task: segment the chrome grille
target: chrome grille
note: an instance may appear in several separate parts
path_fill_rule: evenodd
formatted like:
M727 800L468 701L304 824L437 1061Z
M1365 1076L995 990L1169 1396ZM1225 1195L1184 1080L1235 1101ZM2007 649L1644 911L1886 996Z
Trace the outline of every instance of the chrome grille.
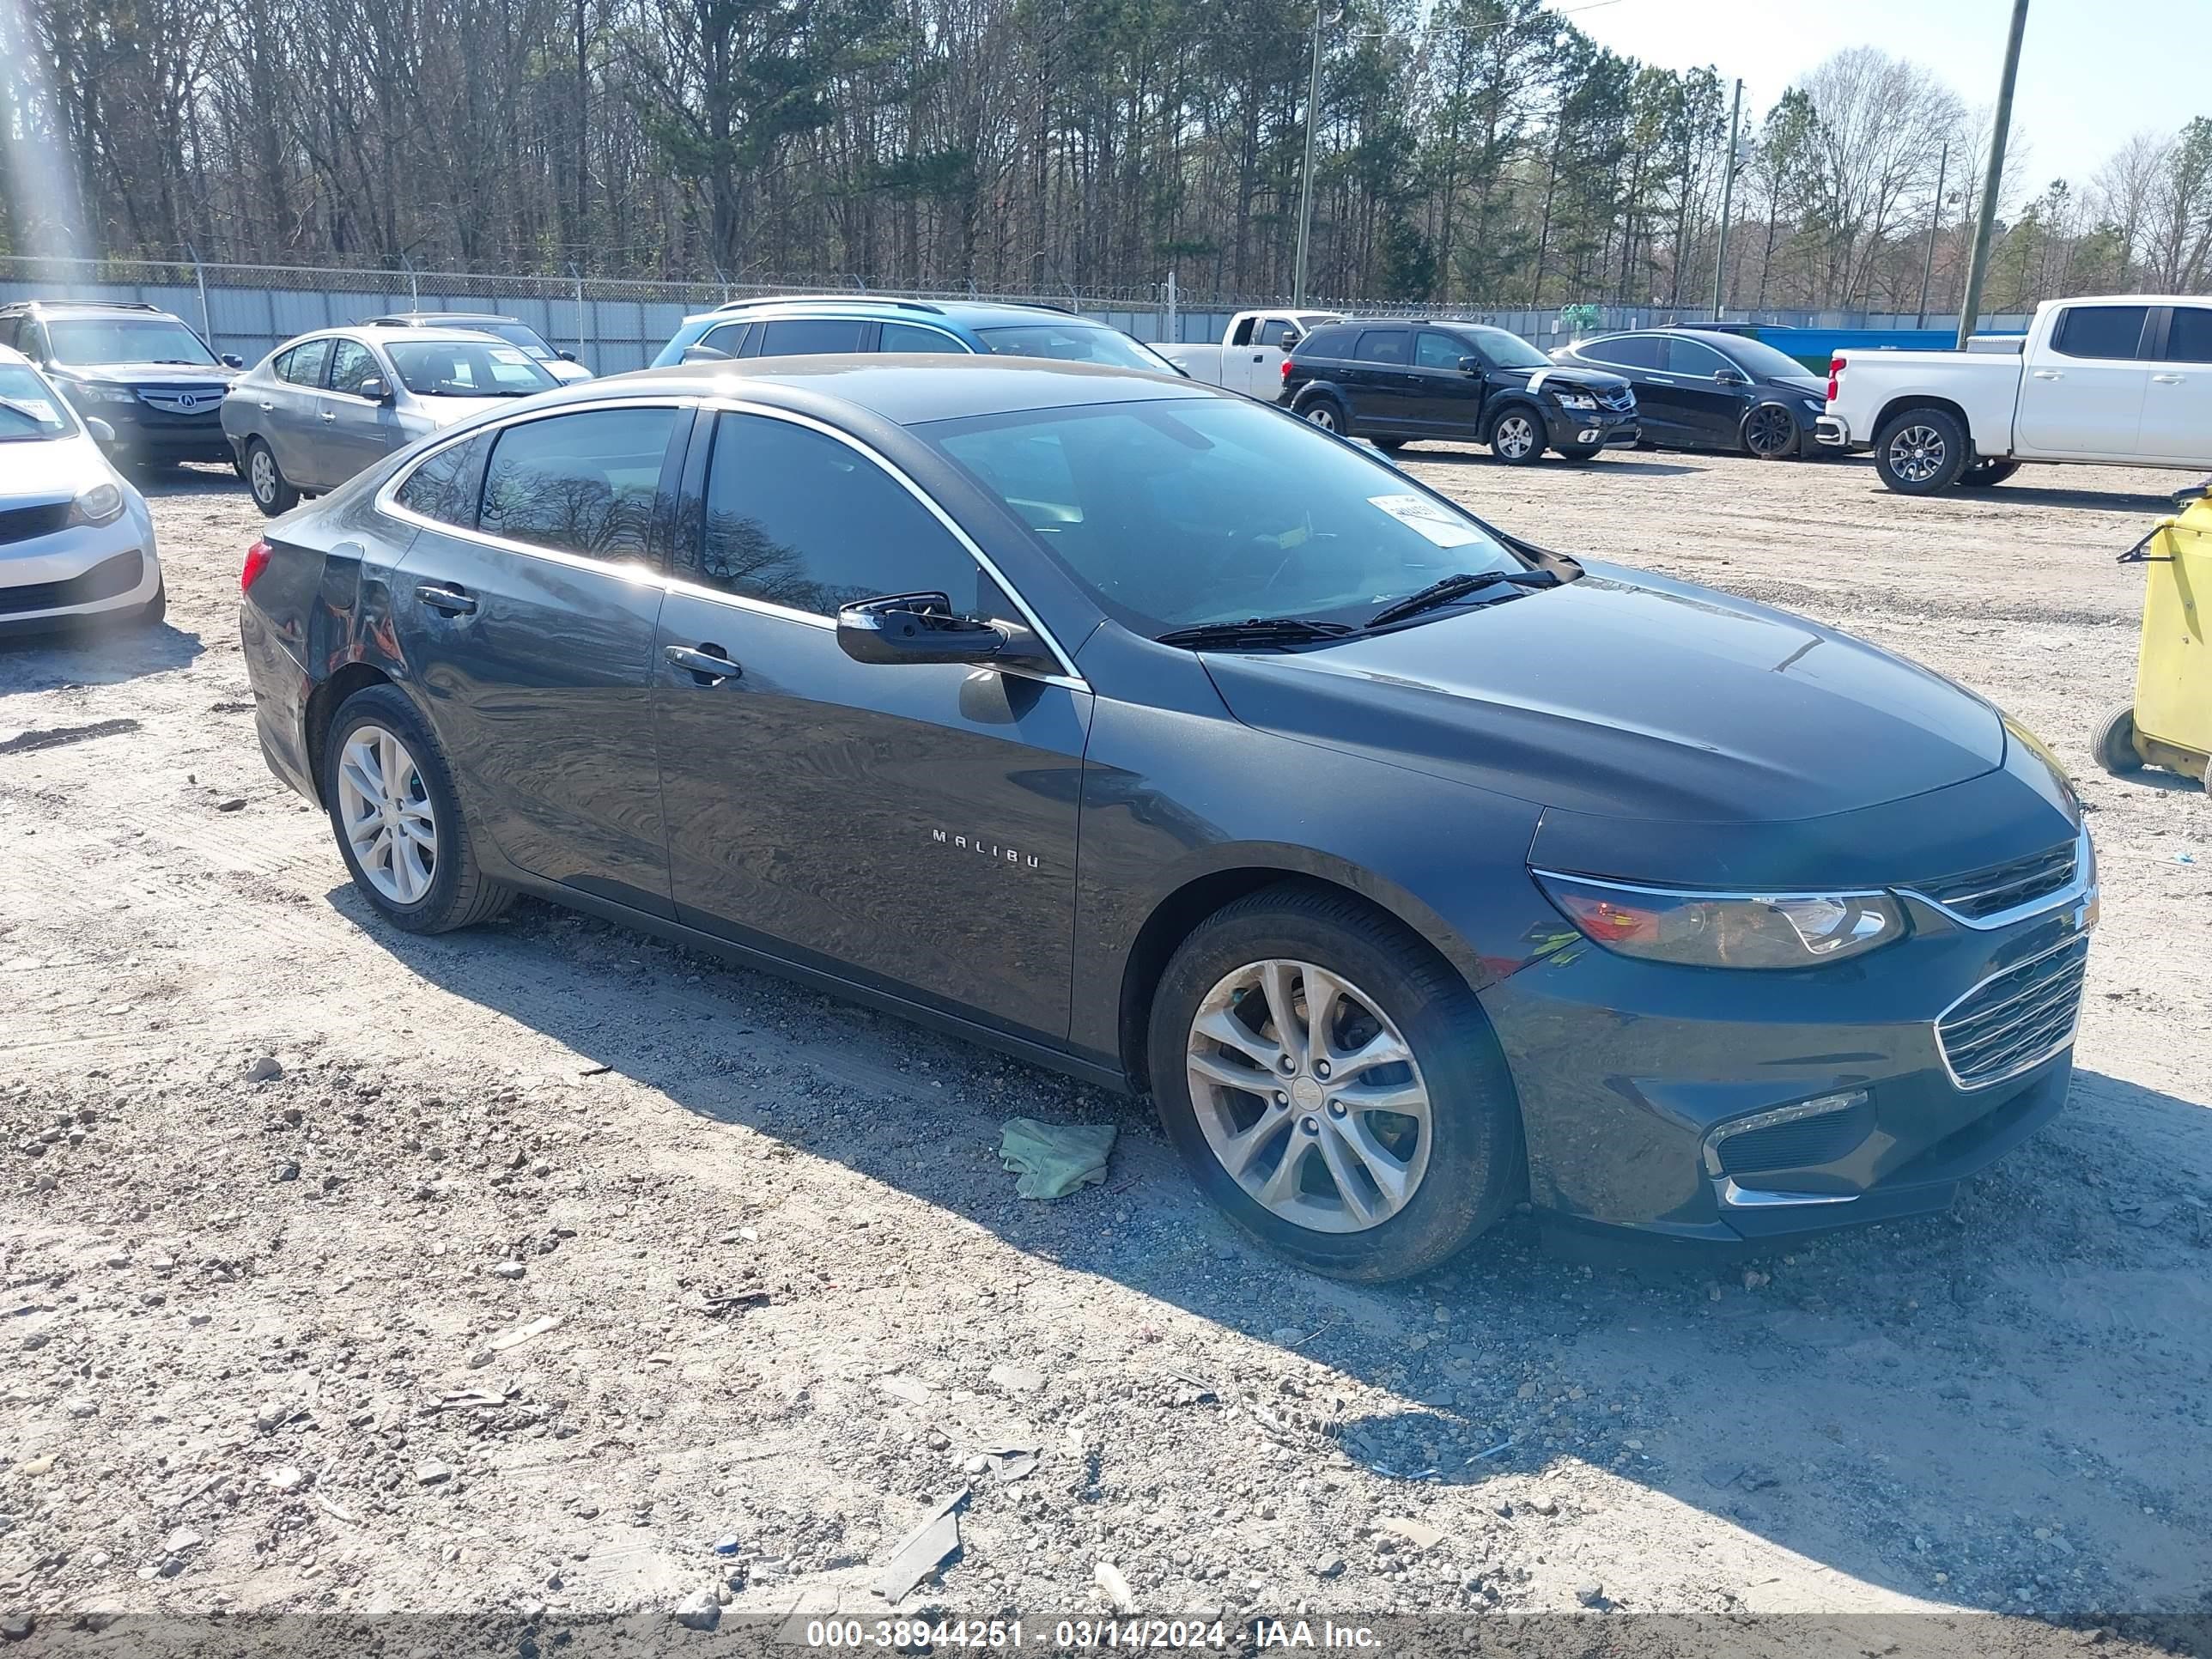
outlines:
M1966 1089L1985 1087L2017 1076L2063 1050L2073 1040L2085 978L2089 936L2085 933L1980 983L1943 1014L1936 1024L1939 1048L1954 1083Z
M1947 878L1916 890L1933 902L1963 916L1977 920L2006 911L2065 889L2075 878L2077 848L2072 842L2032 855Z
M1623 411L1635 408L1635 396L1632 387L1623 386L1602 390L1598 392L1599 401L1607 409L1617 411Z
M142 387L137 395L149 406L166 413L204 416L217 414L228 388L216 386Z

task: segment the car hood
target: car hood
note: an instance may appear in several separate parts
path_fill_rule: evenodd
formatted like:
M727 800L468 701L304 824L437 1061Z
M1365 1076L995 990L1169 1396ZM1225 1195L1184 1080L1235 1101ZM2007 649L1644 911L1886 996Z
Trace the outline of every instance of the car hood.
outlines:
M1814 397L1825 402L1827 385L1826 380L1809 373L1799 375L1774 377L1769 383Z
M58 376L86 382L136 386L151 385L204 387L226 391L242 373L225 367L152 362L91 365L61 365L53 371Z
M90 437L80 434L55 439L0 442L0 512L17 507L68 501L99 483L119 483L117 475Z
M1626 376L1581 367L1553 364L1541 367L1501 368L1486 371L1487 377L1502 384L1517 381L1531 389L1540 389L1541 386L1571 385L1598 392L1613 391L1632 387L1632 381Z
M1990 706L1936 674L1836 631L1742 599L1595 563L1581 580L1376 636L1297 653L1206 653L1205 662L1235 717L1264 731L1449 776L1587 819L1680 825L1768 825L1846 813L1957 784L2001 767L2007 751L2002 719Z
M411 411L428 422L432 429L441 429L493 410L511 407L520 399L506 397L465 398L446 397L414 397L411 400Z

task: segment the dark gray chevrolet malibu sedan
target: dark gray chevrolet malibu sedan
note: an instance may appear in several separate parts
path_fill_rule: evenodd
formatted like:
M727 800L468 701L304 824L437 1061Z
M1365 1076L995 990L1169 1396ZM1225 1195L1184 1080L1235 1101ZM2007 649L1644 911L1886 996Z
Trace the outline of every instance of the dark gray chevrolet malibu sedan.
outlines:
M1150 1091L1196 1179L1239 1223L1322 1272L1380 1279L1442 1261L1525 1195L1553 1222L1729 1243L1926 1210L2061 1108L2096 899L2092 851L2075 798L2045 749L1985 702L1931 673L1830 629L1721 593L1543 550L1486 525L1364 450L1249 400L1175 379L1053 362L873 356L683 367L574 386L515 404L423 441L274 525L246 556L242 627L264 751L277 774L326 809L353 881L396 927L433 932L483 920L524 891L781 971L1102 1083Z

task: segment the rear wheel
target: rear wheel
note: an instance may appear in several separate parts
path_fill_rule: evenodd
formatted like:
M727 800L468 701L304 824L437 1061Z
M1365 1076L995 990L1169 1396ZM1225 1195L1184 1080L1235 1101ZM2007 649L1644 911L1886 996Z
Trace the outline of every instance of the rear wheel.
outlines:
M2112 712L2100 725L2093 741L2093 752L2099 764L2107 772L2119 776L2140 771L2145 763L2136 743L2136 731L2131 703Z
M1887 486L1903 494L1929 495L1948 487L1961 477L1971 456L1966 433L1957 417L1941 409L1923 407L1907 410L1892 419L1877 436L1874 452L1877 471Z
M1976 462L1964 471L1958 480L1959 487L1969 489L1986 489L2000 484L2018 471L2021 463L2008 459L1985 459Z
M1449 1258L1504 1213L1521 1188L1524 1162L1518 1109L1504 1062L1482 1011L1459 976L1420 940L1350 896L1291 882L1262 890L1230 905L1197 928L1169 963L1151 1009L1149 1056L1154 1097L1166 1128L1200 1188L1240 1224L1280 1254L1324 1274L1380 1281L1421 1272Z
M275 517L292 509L301 498L299 490L285 480L267 444L258 437L249 441L246 453L244 472L250 493L258 508L266 516Z
M1323 430L1341 436L1349 436L1349 422L1343 407L1334 399L1325 397L1314 399L1300 412L1303 418Z
M1529 465L1540 459L1546 447L1541 416L1526 404L1514 404L1501 410L1492 420L1488 441L1493 458L1510 465Z
M1747 416L1742 434L1742 445L1748 454L1761 459L1792 459L1800 452L1799 434L1796 420L1789 409L1778 404L1767 403L1756 405Z
M386 684L368 687L345 700L334 719L323 759L324 796L338 845L356 889L386 919L408 932L440 933L486 921L507 907L514 891L483 874L445 757L426 724L404 693Z

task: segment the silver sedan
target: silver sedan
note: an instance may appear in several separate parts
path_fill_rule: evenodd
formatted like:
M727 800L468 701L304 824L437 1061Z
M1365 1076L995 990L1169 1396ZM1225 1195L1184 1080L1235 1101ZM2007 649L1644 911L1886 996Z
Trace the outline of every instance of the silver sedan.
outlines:
M222 424L258 507L270 516L287 512L302 498L324 493L413 441L502 402L554 388L559 382L521 349L486 332L463 330L413 329L402 335L367 328L322 331L286 342L234 385L222 406Z

